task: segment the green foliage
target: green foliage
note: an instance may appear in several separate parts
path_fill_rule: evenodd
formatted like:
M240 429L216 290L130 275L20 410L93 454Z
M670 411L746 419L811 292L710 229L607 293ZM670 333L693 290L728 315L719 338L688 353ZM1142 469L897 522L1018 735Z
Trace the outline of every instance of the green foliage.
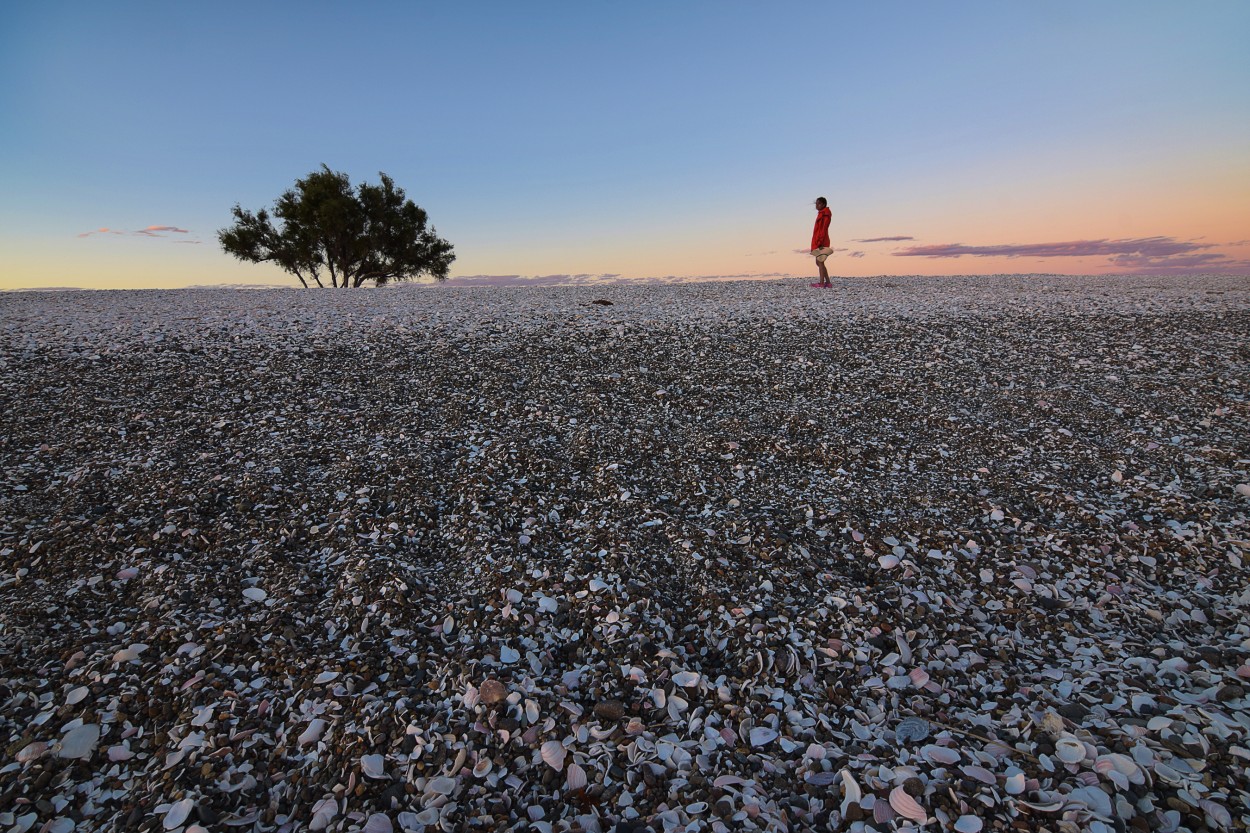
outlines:
M265 208L255 213L233 206L234 225L217 233L223 250L239 259L255 263L271 262L296 276L306 288L310 280L323 287L323 275L328 275L332 287L358 287L371 280L377 287L389 282L411 280L425 273L444 281L455 258L452 245L428 228L428 214L406 197L389 176L380 172L380 185L363 183L353 190L347 175L324 167L299 180L274 203L273 216L282 223L276 228Z

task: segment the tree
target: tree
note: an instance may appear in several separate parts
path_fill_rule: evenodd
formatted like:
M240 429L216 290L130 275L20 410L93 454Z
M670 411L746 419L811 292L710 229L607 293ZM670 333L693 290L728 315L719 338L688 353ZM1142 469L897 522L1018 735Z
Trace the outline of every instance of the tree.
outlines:
M359 287L371 279L377 287L393 281L411 280L424 273L444 281L455 258L452 244L438 237L432 227L427 229L428 214L407 197L384 172L379 185L361 183L354 191L347 175L324 167L299 180L275 202L272 214L282 225L275 228L268 210L249 211L233 206L234 225L217 233L223 250L241 260L257 263L270 261L296 276L307 289L310 280L323 287L323 270L334 287Z

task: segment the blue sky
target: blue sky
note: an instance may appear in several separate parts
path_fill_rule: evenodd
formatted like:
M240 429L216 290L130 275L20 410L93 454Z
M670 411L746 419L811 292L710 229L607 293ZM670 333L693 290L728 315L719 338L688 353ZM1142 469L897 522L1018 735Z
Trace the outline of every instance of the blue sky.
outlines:
M1250 3L1196 3L507 3L9 3L0 12L0 286L170 286L218 282L287 282L277 269L236 263L218 250L214 237L235 202L258 209L322 162L359 180L390 173L458 248L453 275L623 274L630 277L813 273L806 248L817 194L831 198L836 274L1119 271L1130 266L1250 271L1250 147ZM1048 249L1053 243L1099 243L1088 248Z

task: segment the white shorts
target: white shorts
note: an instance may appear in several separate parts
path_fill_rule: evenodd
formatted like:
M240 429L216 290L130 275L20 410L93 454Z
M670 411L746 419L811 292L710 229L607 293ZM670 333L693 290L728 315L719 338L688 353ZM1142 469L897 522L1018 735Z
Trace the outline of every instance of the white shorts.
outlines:
M817 263L823 263L834 251L834 249L830 247L822 247L811 251L811 253L816 259Z

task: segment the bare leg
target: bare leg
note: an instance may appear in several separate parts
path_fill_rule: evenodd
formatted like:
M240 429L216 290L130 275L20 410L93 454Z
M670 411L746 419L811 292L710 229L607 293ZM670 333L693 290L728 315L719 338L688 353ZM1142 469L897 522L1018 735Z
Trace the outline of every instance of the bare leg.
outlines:
M822 286L831 286L829 275L825 264L824 259L818 259L817 261L819 273L819 281Z

